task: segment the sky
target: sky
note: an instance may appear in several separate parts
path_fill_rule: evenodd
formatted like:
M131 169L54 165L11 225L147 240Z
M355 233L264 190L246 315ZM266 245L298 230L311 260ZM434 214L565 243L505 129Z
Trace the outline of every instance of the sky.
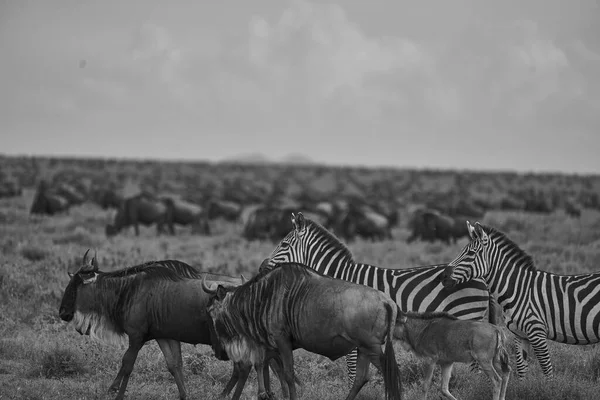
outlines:
M180 159L221 160L249 153L261 153L274 160L299 152L318 162L351 165L600 173L600 0L412 0L343 0L336 1L240 0L202 1L180 0L0 0L0 153Z

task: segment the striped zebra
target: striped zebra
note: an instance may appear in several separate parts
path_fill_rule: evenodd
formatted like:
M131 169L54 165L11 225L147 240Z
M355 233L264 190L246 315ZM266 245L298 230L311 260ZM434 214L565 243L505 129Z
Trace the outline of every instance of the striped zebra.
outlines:
M375 288L389 295L399 306L401 310L418 312L435 311L446 311L462 319L479 320L483 319L488 311L490 298L484 281L476 280L452 289L444 288L441 283L441 277L445 270L446 264L404 269L388 269L355 262L349 249L330 232L317 223L304 217L300 211L297 216L292 213L292 223L294 228L278 245L269 258L268 267L274 267L277 263L295 262L304 264L326 275ZM350 387L355 383L357 352L355 348L346 358Z
M575 275L560 275L537 270L530 255L521 249L504 234L494 228L476 223L474 227L467 221L471 241L449 265L444 280L444 286L449 287L475 279L484 278L488 285L490 293L496 298L502 307L506 325L516 336L517 355L516 359L518 378L523 379L529 367L523 354L522 343L531 345L544 374L548 378L553 377L553 368L548 350L547 339L568 344L590 344L600 342L600 272L596 273Z

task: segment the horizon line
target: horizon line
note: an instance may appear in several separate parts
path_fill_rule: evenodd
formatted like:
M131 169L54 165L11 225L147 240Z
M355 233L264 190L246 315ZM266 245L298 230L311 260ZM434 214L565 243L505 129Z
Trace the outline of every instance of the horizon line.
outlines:
M171 164L181 163L220 164L224 165L233 164L256 166L272 165L279 166L320 167L327 167L348 169L387 170L406 171L439 172L462 172L480 174L506 174L529 175L553 175L587 177L600 177L600 172L572 172L556 170L527 170L492 168L478 168L441 166L389 165L373 165L357 164L335 163L316 160L311 157L296 153L291 154L281 157L284 159L291 155L299 155L304 156L311 161L301 163L287 162L283 160L272 160L260 152L252 153L242 153L217 160L212 160L205 158L191 158L185 157L177 158L163 157L119 156L73 154L13 153L0 152L0 157L13 158L35 158L77 160L102 160L132 162L159 162ZM255 162L235 159L235 157L248 155L249 154L264 155L265 160Z

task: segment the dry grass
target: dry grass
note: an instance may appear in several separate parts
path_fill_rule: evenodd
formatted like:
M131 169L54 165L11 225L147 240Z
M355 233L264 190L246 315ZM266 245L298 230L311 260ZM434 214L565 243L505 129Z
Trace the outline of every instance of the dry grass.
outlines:
M58 306L68 279L66 272L75 268L87 247L96 248L101 269L109 271L153 259L176 258L207 270L251 276L273 248L273 244L264 242L247 242L240 237L239 227L233 224L219 223L212 237L194 236L184 228L178 237L156 237L154 228L143 228L139 239L131 232L107 240L102 229L112 213L87 204L73 209L67 215L52 217L30 217L26 211L32 195L29 190L24 197L0 201L0 326L0 399L105 399L108 387L116 375L124 350L93 341L78 334L58 318ZM507 232L513 239L534 256L539 268L564 273L596 271L600 262L600 216L587 210L579 220L572 220L559 213L547 216L535 216L522 213L491 213L483 220ZM551 343L550 349L557 372L557 379L551 383L544 382L538 364L532 365L527 379L522 383L511 377L507 399L596 399L600 381L600 346L575 347ZM465 239L452 246L420 243L406 244L407 231L402 227L394 231L395 240L374 243L358 241L350 245L356 259L383 266L403 267L447 261L462 247ZM345 366L342 359L334 362L300 350L295 353L297 375L304 382L303 399L340 399L346 396ZM156 343L148 343L140 353L127 392L127 399L174 399L179 395ZM215 360L210 349L205 346L184 345L184 373L190 398L215 398L229 377L231 364ZM457 365L451 391L463 400L491 398L491 390L483 375L471 375L467 366ZM405 384L406 400L420 398L421 363L397 345L396 351ZM372 371L372 381L361 392L360 399L380 399L383 393L382 378ZM257 391L253 374L242 398L251 399ZM436 399L437 389L429 396ZM440 384L438 373L434 385ZM275 389L280 394L278 384L274 382Z

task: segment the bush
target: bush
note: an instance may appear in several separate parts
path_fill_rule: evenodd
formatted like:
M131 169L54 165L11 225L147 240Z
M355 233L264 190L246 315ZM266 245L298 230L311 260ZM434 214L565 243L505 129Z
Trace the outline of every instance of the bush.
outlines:
M21 255L28 260L33 262L37 261L41 261L45 259L49 252L45 249L35 245L26 245L21 248Z
M58 344L55 349L44 353L39 362L39 367L30 372L32 376L42 376L47 379L58 378L63 378L69 376L85 374L85 370L84 363L77 354L70 350L58 347Z

